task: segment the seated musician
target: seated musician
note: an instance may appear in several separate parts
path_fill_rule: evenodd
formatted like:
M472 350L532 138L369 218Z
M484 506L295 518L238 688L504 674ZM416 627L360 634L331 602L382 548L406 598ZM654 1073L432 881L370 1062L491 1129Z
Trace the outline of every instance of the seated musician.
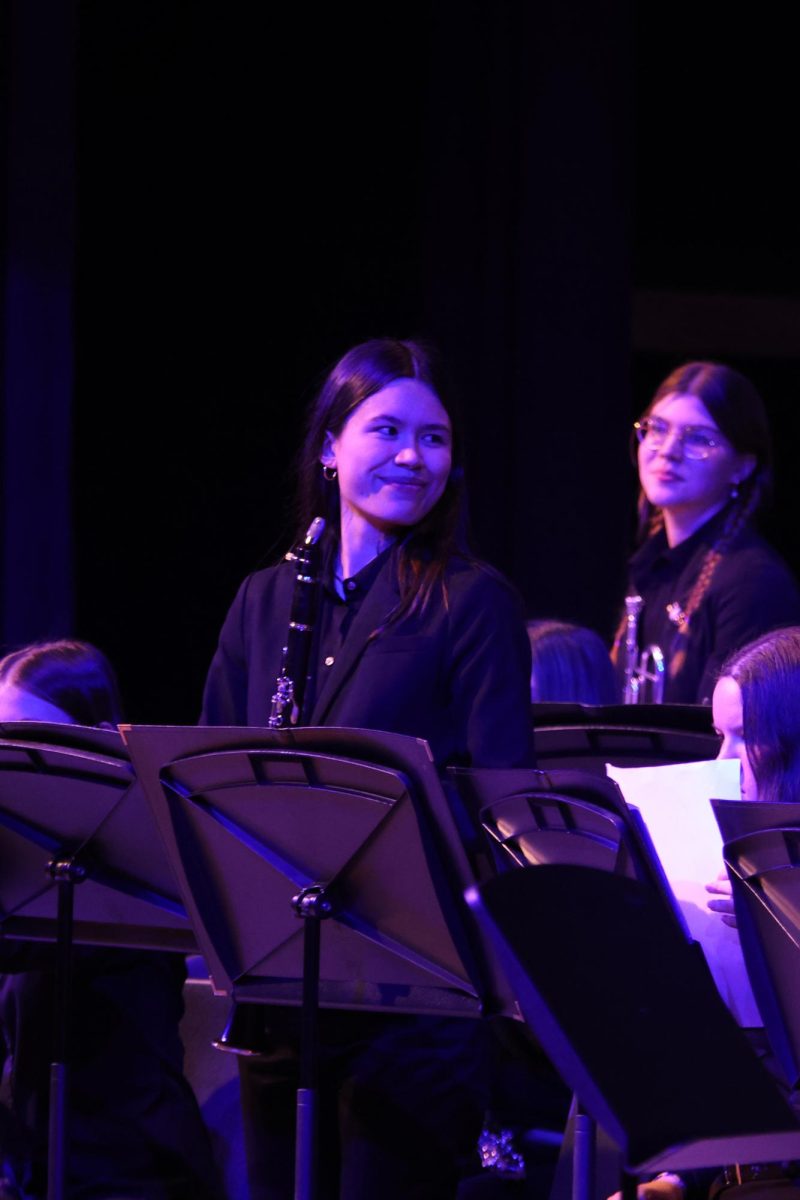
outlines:
M790 627L763 635L726 659L714 689L712 705L715 728L723 739L718 758L740 760L742 800L772 802L800 800L800 627ZM794 1175L794 1165L744 1164L719 1172L702 1172L682 1178L668 1173L639 1187L639 1200L678 1200L686 1193L713 1198L735 1187L739 1195L746 1194L756 1200L768 1200L774 1193L800 1189L800 1175ZM723 869L720 877L708 886L710 908L721 913L723 921L736 925L729 879ZM785 1092L789 1090L761 1029L748 1031L752 1047ZM797 1111L796 1097L788 1096Z
M554 620L531 620L526 623L532 658L531 677L531 702L565 702L597 705L618 703L619 691L613 666L607 649L599 635L589 628Z
M66 1197L100 1200L212 1200L221 1193L214 1187L210 1144L196 1100L183 1074L183 1050L179 1036L185 964L180 954L78 947L75 952L68 1094L69 1113ZM0 1031L4 1061L0 1097L0 1197L43 1198L46 1193L49 1069L53 1051L55 956L53 945L0 940ZM28 646L0 659L0 722L30 720L113 728L122 719L116 680L109 663L99 650L83 642L64 640Z
M308 663L295 682L309 678L298 707L303 724L360 727L425 737L437 765L515 766L527 764L531 752L528 651L518 599L504 580L470 553L465 537L465 497L460 431L441 366L429 349L416 342L382 338L355 346L331 369L311 410L299 466L298 541L316 516L325 517L317 621ZM475 1151L486 1094L484 1031L477 1023L440 1018L325 1011L321 1017L321 1106L330 1115L321 1125L319 1188L326 1200L445 1200L477 1165ZM224 624L205 688L203 723L265 725L282 662L297 572L285 562L251 575L242 586ZM243 1059L240 1066L251 1200L283 1200L292 1190L298 1041L297 1013L276 1008L261 1016L263 1056Z
M800 627L790 627L764 635L730 656L724 664L713 694L713 714L715 727L723 740L718 758L738 758L741 764L741 792L743 800L768 802L800 800ZM709 903L709 907L722 913L727 923L735 924L730 883L724 870L721 877L707 888L716 895Z
M800 594L789 568L756 530L756 516L770 495L772 476L771 438L764 402L750 381L727 365L696 361L677 368L661 384L633 430L641 491L639 499L639 547L630 561L628 591L643 598L638 625L639 647L659 646L665 660L664 702L670 703L708 703L723 661L736 649L769 630L800 622ZM622 666L626 618L621 619L614 655Z

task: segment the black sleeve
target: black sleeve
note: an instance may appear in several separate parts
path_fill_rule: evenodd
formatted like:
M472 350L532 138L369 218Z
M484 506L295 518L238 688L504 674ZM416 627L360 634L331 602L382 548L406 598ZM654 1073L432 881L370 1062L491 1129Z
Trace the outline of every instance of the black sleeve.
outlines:
M467 592L454 604L451 688L466 734L466 748L470 765L488 767L530 766L534 764L530 701L530 646L525 628L521 599L506 581L488 570L481 569Z
M712 651L706 662L696 699L703 704L709 702L724 662L728 656L769 631L790 625L800 624L800 594L794 579L785 564L772 553L733 557L729 564L721 564L718 585L716 580L710 598L714 606L714 634Z

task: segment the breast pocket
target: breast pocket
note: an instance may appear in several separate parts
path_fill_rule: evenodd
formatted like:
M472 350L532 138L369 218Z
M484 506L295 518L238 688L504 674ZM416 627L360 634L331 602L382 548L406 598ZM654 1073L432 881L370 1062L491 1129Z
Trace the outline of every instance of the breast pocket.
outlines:
M364 726L427 737L431 734L430 713L441 708L441 674L440 663L441 645L435 637L423 635L391 635L378 638L366 648L358 670L358 703L366 706Z

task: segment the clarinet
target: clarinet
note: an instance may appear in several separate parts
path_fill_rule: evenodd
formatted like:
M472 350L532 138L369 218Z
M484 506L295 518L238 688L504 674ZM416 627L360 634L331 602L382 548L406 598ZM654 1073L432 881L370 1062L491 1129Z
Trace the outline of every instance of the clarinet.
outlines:
M318 605L319 587L319 543L325 528L325 519L317 516L311 523L303 539L285 556L285 560L295 564L296 576L286 643L283 648L281 666L271 701L270 715L267 723L269 728L283 728L301 723L303 703L309 672L312 640Z
M638 645L638 624L644 604L643 598L637 594L625 598L626 615L623 704L662 703L665 684L665 662L663 652L657 644L651 644L639 654Z

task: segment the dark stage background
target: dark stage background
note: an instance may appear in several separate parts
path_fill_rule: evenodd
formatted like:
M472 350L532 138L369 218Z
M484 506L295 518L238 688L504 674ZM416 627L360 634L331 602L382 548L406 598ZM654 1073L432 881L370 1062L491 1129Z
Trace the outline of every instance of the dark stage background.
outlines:
M766 395L777 437L779 490L767 530L795 568L800 375L796 153L797 98L790 31L761 17L676 7L644 19L616 0L352 5L323 9L192 3L16 0L2 7L5 197L3 201L3 646L69 631L103 646L119 668L130 716L137 721L193 721L221 620L242 576L286 549L295 455L306 403L331 362L356 341L379 334L422 335L440 342L459 387L469 428L468 462L476 547L518 583L531 615L575 618L610 635L623 591L636 485L627 449L628 427L663 374L688 357L718 357L750 373Z

